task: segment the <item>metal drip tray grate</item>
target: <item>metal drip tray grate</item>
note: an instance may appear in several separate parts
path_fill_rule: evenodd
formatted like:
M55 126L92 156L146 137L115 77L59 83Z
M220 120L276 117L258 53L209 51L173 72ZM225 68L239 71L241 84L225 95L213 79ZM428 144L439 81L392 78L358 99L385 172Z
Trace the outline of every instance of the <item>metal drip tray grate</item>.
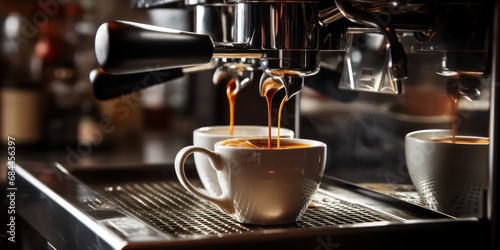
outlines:
M177 237L185 237L197 235L228 234L250 232L263 228L254 226L241 224L235 221L229 216L220 211L214 206L185 191L176 181L153 181L147 182L128 183L123 185L105 185L94 187L99 192L125 210L147 223L164 232ZM287 228L304 228L372 222L389 221L399 221L394 218L368 209L362 206L338 199L320 189L315 196L312 203L298 222L294 224L283 226Z

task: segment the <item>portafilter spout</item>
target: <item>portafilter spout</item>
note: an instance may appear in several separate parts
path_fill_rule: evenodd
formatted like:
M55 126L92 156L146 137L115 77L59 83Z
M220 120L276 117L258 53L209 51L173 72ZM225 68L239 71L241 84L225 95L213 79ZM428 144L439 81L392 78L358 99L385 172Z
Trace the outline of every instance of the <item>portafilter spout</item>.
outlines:
M481 93L481 82L480 78L482 74L475 72L462 72L454 75L448 75L449 79L448 79L446 88L448 96L453 99L457 99L462 97L470 101L475 101L480 99Z
M213 78L213 83L216 85L226 85L233 80L235 83L235 88L232 93L237 93L246 86L253 81L254 71L259 68L259 61L254 59L235 59L225 58L224 62L220 62L221 64L214 73Z
M279 89L284 88L287 102L290 99L302 89L304 85L304 78L299 76L283 75L285 76L274 76L264 73L263 73L260 80L259 85L260 96L265 96L267 92L270 88Z

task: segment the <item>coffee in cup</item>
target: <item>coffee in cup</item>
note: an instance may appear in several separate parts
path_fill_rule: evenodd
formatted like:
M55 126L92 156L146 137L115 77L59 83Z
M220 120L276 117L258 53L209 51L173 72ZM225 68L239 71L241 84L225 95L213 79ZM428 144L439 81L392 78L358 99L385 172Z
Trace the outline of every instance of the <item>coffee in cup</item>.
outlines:
M232 147L251 148L267 148L276 149L280 148L284 149L289 148L298 148L309 147L309 144L304 144L286 141L281 142L281 143L276 139L271 141L271 147L269 147L268 140L267 138L263 139L263 138L251 138L247 139L240 139L226 140L220 143L222 144L220 145Z
M440 137L430 138L430 140L437 142L461 144L476 144L487 145L489 144L489 140L488 138L478 137L464 137L456 136L454 139L453 136L443 136L445 137Z
M320 141L292 138L282 138L281 143L291 147L267 148L267 138L238 138L217 142L213 151L203 147L187 146L179 151L175 160L175 169L178 178L183 187L198 197L215 205L241 223L257 225L279 225L297 222L307 208L319 186L324 172L326 160L326 144ZM188 156L195 152L201 154L209 160L211 166L217 173L221 192L218 196L208 194L199 190L189 182L185 174L184 165ZM273 139L272 143L277 145L277 139Z
M478 217L482 216L488 180L488 158L489 142L488 138L475 136L452 135L452 130L436 129L415 131L405 135L405 156L410 178L422 200L428 207L456 217Z

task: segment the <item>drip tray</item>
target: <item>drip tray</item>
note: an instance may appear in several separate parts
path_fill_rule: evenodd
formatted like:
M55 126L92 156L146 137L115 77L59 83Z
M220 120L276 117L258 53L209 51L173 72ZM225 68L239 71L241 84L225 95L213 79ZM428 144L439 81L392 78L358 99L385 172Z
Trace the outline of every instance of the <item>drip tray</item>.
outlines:
M93 186L94 189L99 190L101 194L128 212L166 233L178 237L185 237L201 235L242 233L254 231L270 227L257 227L238 223L229 216L223 213L217 208L185 191L183 187L175 181L161 181L159 182L145 182L127 183L122 185L106 186ZM390 221L400 221L387 215L373 211L359 205L341 200L330 195L325 190L320 190L315 196L312 203L303 215L299 222L281 227L288 228L305 228L373 222Z
M341 244L364 246L367 242L357 240L358 235L371 240L369 247L384 242L384 235L395 244L394 237L405 228L418 229L431 222L433 230L439 228L435 221L455 222L454 218L413 203L328 176L324 177L322 183L311 204L297 223L279 226L266 227L240 224L211 204L198 198L185 190L177 180L172 165L122 166L105 166L82 169L69 169L58 163L47 164L35 163L17 167L19 187L27 192L20 199L19 214L58 249L79 249L82 245L94 244L96 249L126 249L131 248L152 249L168 247L190 248L200 246L217 249L226 246L253 249L265 242L268 248L282 247L314 249L318 246ZM185 168L188 178L201 187L193 164Z

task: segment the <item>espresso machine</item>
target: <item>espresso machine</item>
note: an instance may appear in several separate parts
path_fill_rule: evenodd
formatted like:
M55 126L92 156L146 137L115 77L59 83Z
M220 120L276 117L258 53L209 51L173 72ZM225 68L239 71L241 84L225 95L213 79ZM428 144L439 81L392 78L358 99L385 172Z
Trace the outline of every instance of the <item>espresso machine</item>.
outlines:
M288 1L246 0L133 0L130 5L137 9L185 9L193 16L193 31L183 31L122 20L110 21L101 25L96 34L96 57L100 67L90 74L95 96L104 101L170 81L185 74L208 73L214 86L224 86L234 79L237 92L257 84L256 96L260 97L263 82L272 81L282 86L287 103L293 106L294 121L291 127L298 136L308 136L308 125L304 125L301 101L304 89L314 89L336 103L355 103L363 94L378 100L404 97L421 68L432 66L433 75L442 81L434 87L446 93L458 91L460 97L470 101L485 100L488 104L486 132L490 139L489 154L489 181L482 212L476 217L461 218L448 215L402 199L371 190L334 176L326 176L316 201L319 205L297 225L270 228L236 224L192 198L183 196L178 185L127 183L118 182L139 177L129 170L117 173L114 169L103 170L98 177L93 173L70 173L60 164L55 164L53 179L59 181L58 187L48 195L46 203L65 214L66 221L79 225L81 239L71 236L68 244L78 247L82 239L93 239L100 249L143 248L148 249L204 247L217 249L235 247L246 249L288 247L296 249L341 249L378 248L391 249L432 247L433 241L440 246L481 249L498 249L498 166L498 80L500 73L500 3L495 1L367 0L292 0ZM31 178L42 173L20 170L26 186L44 186ZM171 178L172 174L153 169L146 179L153 177ZM67 197L75 208L67 210L58 197ZM111 177L120 179L114 186ZM34 191L30 197L40 195ZM27 207L23 214L30 214Z

